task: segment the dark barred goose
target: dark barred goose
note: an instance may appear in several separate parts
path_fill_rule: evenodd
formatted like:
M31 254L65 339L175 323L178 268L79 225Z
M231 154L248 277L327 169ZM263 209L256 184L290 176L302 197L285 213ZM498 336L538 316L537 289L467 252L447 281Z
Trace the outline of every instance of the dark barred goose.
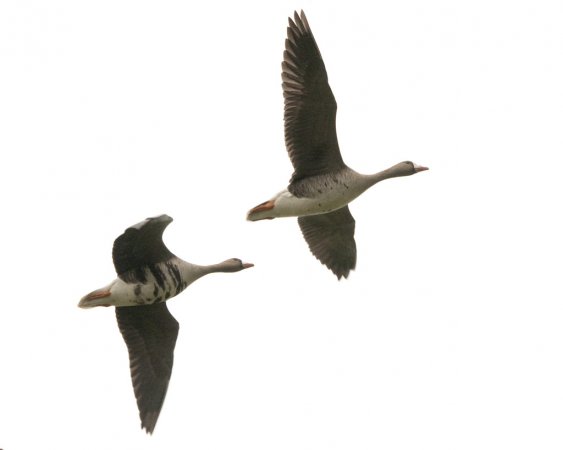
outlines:
M164 401L172 370L174 349L180 325L170 313L165 302L178 294L200 277L215 272L238 272L254 265L234 258L218 264L203 266L186 262L172 254L162 241L162 234L173 219L166 215L157 217L148 219L129 228L115 240L113 248L113 259L118 278L105 287L92 292L81 299L78 306L82 308L101 306L115 306L118 325L128 349L132 381L143 428L149 433L153 432Z
M349 168L343 161L339 149L335 124L337 105L328 82L327 74L321 55L303 10L300 17L295 11L294 20L289 18L282 69L283 91L285 102L284 116L285 126L285 142L294 170L288 187L269 200L248 211L247 219L252 221L282 217L298 217L298 223L312 253L339 278L347 277L356 264L356 246L354 238L355 221L346 205L379 181L391 178L411 175L428 169L408 161L402 162L376 174L364 175Z

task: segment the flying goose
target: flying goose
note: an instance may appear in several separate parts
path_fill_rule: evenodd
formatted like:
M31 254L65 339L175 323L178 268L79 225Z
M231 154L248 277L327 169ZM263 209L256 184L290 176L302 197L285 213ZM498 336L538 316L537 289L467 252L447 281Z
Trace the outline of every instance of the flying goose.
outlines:
M200 277L215 272L236 272L254 266L235 258L211 265L197 265L182 260L171 253L162 241L162 234L173 219L165 214L141 222L129 228L115 240L113 248L113 261L118 277L108 285L83 297L77 305L82 308L90 308L98 306L115 306L116 315L119 328L128 349L132 382L141 420L141 425L150 435L154 431L165 397L172 370L174 349L180 326L166 307L166 301L177 295Z
M285 144L294 169L288 187L269 200L254 207L247 213L247 220L253 221L283 217L297 217L303 235L312 253L339 278L347 277L356 264L356 246L354 238L355 221L347 205L371 186L388 178L412 175L428 169L408 161L402 162L376 174L364 175L349 168L342 159L338 144L335 124L337 105L328 82L327 73L319 50L303 10L300 16L294 12L294 21L290 17L282 65L282 83L284 99Z

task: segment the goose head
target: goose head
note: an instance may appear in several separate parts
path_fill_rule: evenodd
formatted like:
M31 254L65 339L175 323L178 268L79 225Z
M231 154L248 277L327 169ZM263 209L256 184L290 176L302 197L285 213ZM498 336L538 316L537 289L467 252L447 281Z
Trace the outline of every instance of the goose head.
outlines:
M218 265L219 271L224 272L236 272L255 266L251 263L246 263L237 258L232 258L224 261Z
M404 161L393 166L388 170L394 174L392 175L396 177L405 176L409 176L417 173L423 171L428 170L428 167L422 166L417 164L410 161Z

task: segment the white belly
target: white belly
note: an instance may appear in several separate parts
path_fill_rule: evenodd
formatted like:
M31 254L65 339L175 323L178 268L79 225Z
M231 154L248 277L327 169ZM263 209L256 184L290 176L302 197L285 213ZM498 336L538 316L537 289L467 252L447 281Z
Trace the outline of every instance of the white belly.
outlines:
M117 279L111 290L111 298L115 306L131 306L149 304L153 303L157 297L153 294L156 286L154 282L150 282L146 284L134 283L125 283L122 279Z
M268 201L261 204L251 210L247 216L248 220L258 220L282 217L296 217L323 214L339 209L345 206L374 184L370 178L362 175L348 168L334 174L324 174L292 182L289 188L282 191Z
M357 197L360 193L355 193L352 189L338 188L327 192L323 192L312 198L306 197L296 197L287 190L280 192L275 200L275 205L270 215L274 217L291 217L321 214L327 213L336 210L345 206L351 201Z

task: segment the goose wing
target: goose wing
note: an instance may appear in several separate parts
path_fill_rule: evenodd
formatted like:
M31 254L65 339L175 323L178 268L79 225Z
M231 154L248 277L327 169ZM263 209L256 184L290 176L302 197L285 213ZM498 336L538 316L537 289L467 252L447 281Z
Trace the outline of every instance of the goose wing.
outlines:
M164 230L174 220L166 215L162 215L157 217L147 219L126 229L124 233L117 238L114 242L112 255L115 268L117 273L120 278L127 282L146 282L145 269L152 266L157 263L162 262L174 257L174 254L170 252L163 242L162 237Z
M345 167L339 149L335 125L337 106L334 96L328 83L327 73L319 50L303 10L300 16L295 12L293 21L290 17L282 65L282 85L285 104L284 113L286 147L294 169L290 184L303 178L338 170Z
M354 239L355 225L355 221L347 206L329 213L307 216L298 217L298 222L303 235L308 245L310 250L317 259L331 270L339 279L342 277L347 278L351 270L355 269L356 263L356 244Z
M132 382L141 421L141 426L149 433L153 432L165 398L173 366L173 354L179 330L179 324L170 313L165 302L157 304L125 307L116 307L116 316L119 328L128 349Z

